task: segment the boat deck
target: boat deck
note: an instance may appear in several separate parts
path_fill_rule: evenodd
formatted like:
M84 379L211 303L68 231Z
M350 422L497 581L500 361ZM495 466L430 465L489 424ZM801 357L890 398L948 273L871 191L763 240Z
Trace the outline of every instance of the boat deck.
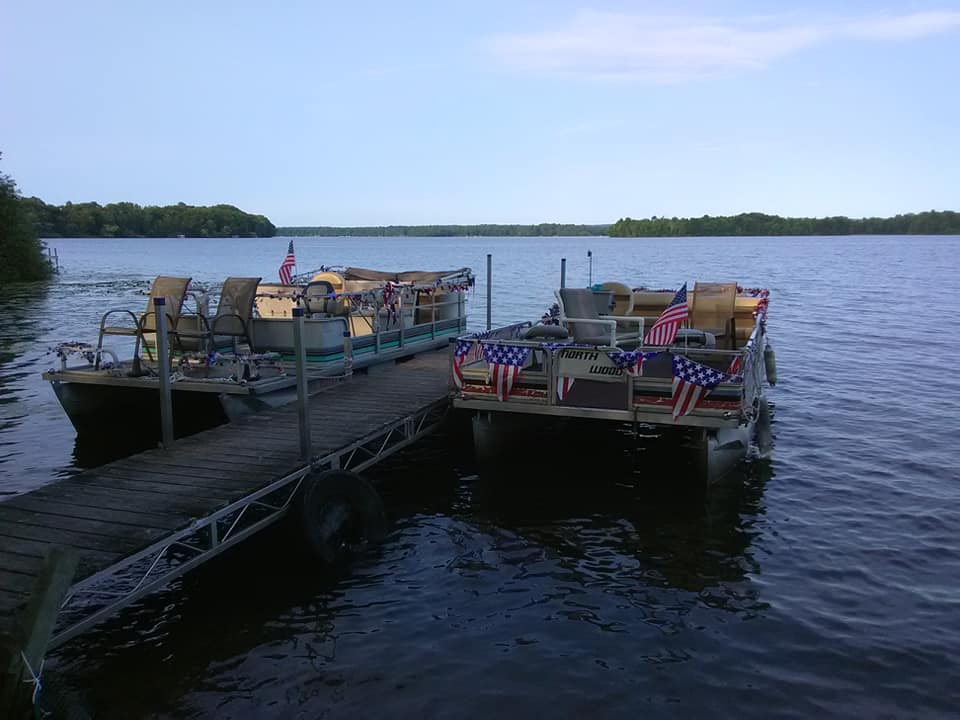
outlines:
M313 463L301 459L296 404L269 411L177 441L172 448L147 451L61 480L0 502L0 633L14 631L17 614L27 602L48 555L55 545L72 549L80 562L52 644L56 645L100 621L109 614L278 519L289 509L300 482L311 470L337 468L360 471L432 430L449 406L449 351L441 350L421 354L406 362L373 368L311 396L309 406Z

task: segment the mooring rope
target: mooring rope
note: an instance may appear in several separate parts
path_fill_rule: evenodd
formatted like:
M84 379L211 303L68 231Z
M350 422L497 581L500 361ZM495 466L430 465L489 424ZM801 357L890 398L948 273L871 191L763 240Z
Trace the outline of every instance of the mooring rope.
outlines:
M32 695L32 704L36 705L37 699L42 686L41 678L45 659L41 659L39 670L35 673L23 651L21 649L20 655L31 677L22 682L33 684L34 687Z

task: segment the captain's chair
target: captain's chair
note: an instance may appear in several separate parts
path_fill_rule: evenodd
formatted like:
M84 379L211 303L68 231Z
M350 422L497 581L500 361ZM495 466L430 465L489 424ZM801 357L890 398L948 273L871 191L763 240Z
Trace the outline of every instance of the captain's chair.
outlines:
M704 331L716 338L718 347L730 349L734 349L736 332L734 316L737 290L737 283L724 283L696 282L690 309L689 325L693 328Z
M630 341L638 342L643 335L644 318L640 317L628 317L614 316L598 313L595 295L591 289L581 289L563 288L556 293L560 310L560 322L570 332L575 343L614 347L621 343ZM637 332L617 333L617 321L627 321L637 325ZM604 296L609 298L609 291L605 291Z

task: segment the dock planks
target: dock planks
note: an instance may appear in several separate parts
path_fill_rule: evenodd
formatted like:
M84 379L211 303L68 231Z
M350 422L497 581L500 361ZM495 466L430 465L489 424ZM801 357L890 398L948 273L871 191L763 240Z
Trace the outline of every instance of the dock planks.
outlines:
M43 558L54 545L75 549L80 560L74 582L79 582L267 486L303 466L300 456L296 405L292 404L182 439L170 450L151 450L95 468L0 502L0 630L26 602L32 586L43 567ZM371 433L448 398L449 353L445 350L427 352L403 363L375 368L368 375L356 374L349 380L326 388L310 398L311 437L314 456L322 456L350 446Z

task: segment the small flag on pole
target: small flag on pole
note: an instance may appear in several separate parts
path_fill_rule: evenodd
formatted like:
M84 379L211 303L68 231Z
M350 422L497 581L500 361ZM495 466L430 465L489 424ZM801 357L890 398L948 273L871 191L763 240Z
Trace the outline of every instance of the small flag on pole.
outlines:
M279 277L281 284L288 285L292 283L292 271L296 264L295 257L293 240L290 240L288 247L287 253L279 269Z
M681 323L688 318L687 289L686 283L678 290L673 299L646 334L643 341L645 345L664 346L670 345L676 337Z
M691 413L703 398L708 394L721 382L727 378L726 374L690 360L679 355L674 355L672 360L673 374L672 394L674 419Z

